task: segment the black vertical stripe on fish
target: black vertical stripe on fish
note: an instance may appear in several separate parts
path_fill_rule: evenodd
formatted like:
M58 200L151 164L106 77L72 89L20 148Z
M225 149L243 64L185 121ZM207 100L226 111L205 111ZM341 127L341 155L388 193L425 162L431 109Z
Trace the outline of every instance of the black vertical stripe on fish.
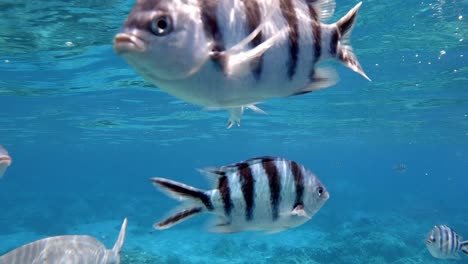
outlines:
M290 161L290 167L294 178L296 195L295 199L295 203L293 207L294 208L299 205L303 205L304 184L304 178L301 170L299 166L296 162L292 161Z
M199 3L201 11L201 18L206 36L209 39L213 40L214 44L213 44L211 60L224 72L225 65L226 63L225 58L222 53L225 49L224 39L218 22L217 15L218 0L199 0Z
M453 238L451 229L447 228L447 253L450 253L452 250L453 243L452 245L453 240L452 240Z
M443 241L442 236L442 232L439 226L435 226L436 230L439 235L439 239L438 243L439 241L439 247L438 247L441 251L442 249L442 239Z
M447 233L448 231L449 237L449 241L448 252L453 252L454 244L454 235L455 235L453 231L452 230L448 228Z
M451 234L451 252L454 253L457 249L456 239L457 237L456 233L452 230L450 230Z
M233 203L231 199L230 189L228 180L227 176L223 176L219 178L218 187L218 189L220 193L224 208L225 215L229 217L231 216L232 209L233 207Z
M457 234L455 241L455 247L454 251L456 251L460 249L461 247L460 248L460 243L458 235Z
M330 38L330 47L329 51L332 56L336 56L337 52L337 47L340 35L337 29L335 29L332 33L331 37Z
M249 34L253 32L261 23L261 14L259 5L257 0L241 0L244 4L248 24ZM255 68L252 69L255 79L259 80L262 72L263 57L263 53L261 56L253 61L251 66ZM256 47L262 43L263 39L262 31L260 31L251 42L250 44L252 47Z
M214 208L209 196L207 195L203 192L198 190L190 189L187 188L183 186L181 186L174 182L160 179L152 179L153 182L171 191L179 194L183 196L197 198L201 200L208 210L213 210Z
M201 212L203 208L199 207L194 207L196 208L186 209L172 216L157 224L157 227L162 227L176 223L183 219L184 219L193 215Z
M288 72L288 77L291 81L295 73L297 65L298 60L299 48L299 37L298 20L294 6L293 0L280 0L280 8L289 28L289 49Z
M315 66L316 64L319 60L321 56L321 27L317 10L315 6L311 4L308 5L309 11L309 15L311 19L312 34L313 38L314 57L311 71L310 72L310 79L313 80L315 72Z
M454 239L452 230L448 229L447 228L448 242L447 251L450 252L452 252L453 248L454 245L453 240Z
M442 244L443 247L442 250L446 255L448 252L448 233L446 228L444 226L442 229L442 239L441 239L443 243Z
M281 180L279 175L278 170L274 162L266 160L261 162L269 181L270 195L270 201L272 209L272 217L273 221L277 220L279 216L279 206L281 198L280 194L281 190Z
M447 241L448 239L447 252L450 253L451 253L453 249L453 234L451 229L447 228Z
M245 216L247 221L249 221L253 219L254 201L255 181L252 174L252 171L250 167L247 163L240 163L238 165L239 177L241 188L244 198L246 205L246 209Z

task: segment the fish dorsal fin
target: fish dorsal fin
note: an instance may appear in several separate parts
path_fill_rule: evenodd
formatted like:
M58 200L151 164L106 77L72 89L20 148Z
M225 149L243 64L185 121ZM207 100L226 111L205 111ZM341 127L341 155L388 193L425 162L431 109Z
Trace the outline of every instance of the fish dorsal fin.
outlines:
M259 156L242 161L232 164L221 167L219 169L224 171L227 173L231 171L235 171L244 168L244 166L252 165L264 162L272 161L280 159L280 158L272 156Z
M207 168L198 169L199 173L201 173L206 179L213 188L217 188L218 183L220 178L226 175L226 173L219 168L217 167L205 167Z
M127 225L127 218L125 218L122 224L119 234L118 238L112 250L114 253L115 254L120 254L120 253L125 241Z
M217 167L205 167L207 168L198 169L199 172L204 175L217 178L224 176L225 176L226 172Z
M277 157L271 156L259 156L235 163L228 165L220 167L209 167L197 170L202 174L210 177L209 181L212 181L212 179L218 179L221 177L226 176L231 173L233 173L239 170L244 168L244 166L247 166L264 162L272 161L282 159Z
M319 16L320 21L325 21L332 17L334 14L336 5L335 0L309 0L306 2L310 5L314 7L316 12Z

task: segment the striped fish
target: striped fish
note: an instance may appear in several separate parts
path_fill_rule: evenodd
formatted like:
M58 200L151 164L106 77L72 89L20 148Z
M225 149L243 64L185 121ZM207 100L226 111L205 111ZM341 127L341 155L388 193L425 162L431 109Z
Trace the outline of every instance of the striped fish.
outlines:
M211 232L228 233L252 230L263 230L270 234L301 225L307 221L322 207L329 197L329 193L317 177L303 166L293 161L276 157L258 157L234 164L217 168L208 168L199 171L204 174L216 178L216 185L214 189L205 191L187 185L163 178L152 178L151 180L154 185L174 198L187 201L186 205L180 210L154 225L155 229L166 229L200 213L211 213L217 216L216 222L209 228Z
M2 178L6 171L9 166L11 165L12 161L12 160L7 150L1 145L0 146L0 178Z
M126 217L123 223L117 240L112 250L107 250L103 244L93 237L85 235L70 235L50 237L33 242L13 250L0 257L0 264L120 264L120 252L125 240L127 221Z
M349 44L350 35L361 3L359 3L342 18L332 24L324 24L320 22L332 17L335 7L335 0L137 0L121 29L114 39L114 51L125 59L140 75L166 92L182 100L211 109L227 109L230 113L228 127L240 122L244 109L249 108L258 112L264 112L254 105L268 99L304 94L336 84L337 78L333 70L317 67L320 62L331 59L337 60L369 80L360 65Z
M462 239L456 232L449 227L445 225L438 225L433 228L428 235L426 239L426 245L429 251L433 257L441 259L460 259L459 253L460 251L467 255L468 255L468 241L461 241Z

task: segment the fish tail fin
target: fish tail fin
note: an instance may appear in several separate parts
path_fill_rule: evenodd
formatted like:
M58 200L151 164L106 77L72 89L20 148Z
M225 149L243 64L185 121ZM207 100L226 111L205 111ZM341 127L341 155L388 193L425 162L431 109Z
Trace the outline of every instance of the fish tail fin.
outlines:
M112 250L115 254L119 255L125 241L127 225L127 218L125 218L122 224L117 241L116 242L114 245Z
M209 195L206 191L202 190L174 181L168 179L160 178L152 178L151 182L163 192L174 198L178 200L187 200L197 205L191 207L182 209L173 214L153 226L157 229L166 229L171 227L174 225L186 220L191 217L203 212L205 210L210 211L214 209Z
M194 207L183 209L176 213L170 215L170 216L159 222L154 224L153 228L160 230L167 229L188 219L198 214L203 212L203 207L200 206L196 207L198 206Z
M335 29L332 35L330 42L330 53L334 56L345 65L365 78L370 81L370 78L366 75L356 57L349 42L351 33L354 25L355 24L358 11L362 4L360 1L355 7L351 9L348 13L335 23Z
M461 243L461 250L464 254L468 255L468 241L465 241Z

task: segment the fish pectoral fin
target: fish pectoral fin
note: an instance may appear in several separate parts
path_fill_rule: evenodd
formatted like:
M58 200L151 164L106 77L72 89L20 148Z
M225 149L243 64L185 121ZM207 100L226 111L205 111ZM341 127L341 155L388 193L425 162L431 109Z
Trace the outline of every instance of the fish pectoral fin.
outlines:
M244 50L231 49L224 51L221 55L223 56L225 63L225 74L232 78L238 78L246 75L251 73L251 68L255 66L254 64L256 60L272 47L276 43L277 43L279 38L283 37L287 30L280 30L268 39L263 42L255 47Z
M311 82L307 85L301 90L297 91L290 95L288 96L293 96L300 95L312 92L329 87L336 84L339 80L338 76L334 70L330 68L319 68L321 69L316 69L312 77L311 78Z
M207 176L214 177L216 179L220 177L225 175L226 174L222 171L218 169L220 168L214 167L204 167L206 168L198 169L198 171L202 174Z
M300 205L295 206L291 212L291 215L294 216L304 217L308 219L312 218L310 217L304 209L304 206L302 204L298 204Z

